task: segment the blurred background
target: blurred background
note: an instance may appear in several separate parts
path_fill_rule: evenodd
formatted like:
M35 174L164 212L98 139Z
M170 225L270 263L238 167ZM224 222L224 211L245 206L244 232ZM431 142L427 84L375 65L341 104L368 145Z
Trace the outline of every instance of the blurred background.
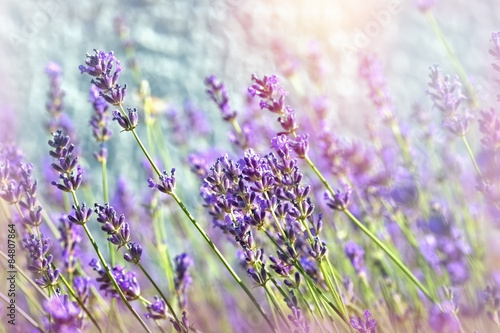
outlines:
M290 94L290 105L296 105L298 115L313 112L300 99L325 95L328 99L329 127L343 135L369 141L366 124L369 119L378 118L378 113L368 98L366 84L360 80L358 73L358 52L375 52L383 64L397 113L405 127L416 102L429 111L433 105L426 93L430 65L438 64L446 74L456 75L443 46L435 36L428 22L412 1L394 0L373 1L351 0L257 0L247 1L225 0L120 1L114 0L73 2L65 0L22 1L2 0L0 5L1 34L0 39L0 140L15 140L25 153L28 161L40 161L47 155L48 147L45 143L50 137L44 126L48 118L45 106L50 83L44 69L51 60L62 66L65 111L73 119L88 179L99 179L100 169L92 154L96 147L88 123L93 110L88 102L89 77L81 74L77 67L85 61L85 53L96 49L115 52L125 68L120 80L129 84L127 106L140 108L137 79L130 68L136 65L150 86L157 113L167 124L163 129L166 137L171 137L169 122L188 100L202 112L215 131L207 136L196 137L189 147L179 147L174 139L167 143L172 165L163 165L168 170L185 162L189 153L215 146L222 151L232 149L227 137L230 126L221 119L220 113L205 92L204 78L213 73L227 84L233 107L236 111L246 107L246 88L251 85L251 74L278 74ZM499 31L500 6L495 1L437 0L433 13L479 95L484 109L494 105L498 90L495 86L488 53L492 31ZM115 135L109 143L110 188L115 188L119 177L128 180L131 189L147 189L142 164L142 153L136 148L132 136L118 133L118 127L113 125ZM178 179L186 180L180 184L191 206L196 206L199 184L194 177L188 178L189 168L178 168ZM173 239L171 243L176 254L191 247L181 239ZM479 146L479 134L475 125L468 138L475 150ZM313 84L312 72L322 76L322 85ZM135 50L134 63L130 63L130 49ZM237 305L226 299L228 308ZM208 314L204 326L209 325L211 318ZM195 262L202 263L204 258L195 258ZM260 319L252 317L249 322ZM438 110L434 116L439 119Z

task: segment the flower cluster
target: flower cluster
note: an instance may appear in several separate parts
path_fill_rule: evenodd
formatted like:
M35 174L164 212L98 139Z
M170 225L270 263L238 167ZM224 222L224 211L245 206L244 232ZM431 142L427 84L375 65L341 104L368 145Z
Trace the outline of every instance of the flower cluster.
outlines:
M186 253L182 253L174 258L175 267L175 271L176 275L174 279L175 289L177 293L179 301L179 305L181 309L185 309L187 306L187 299L188 301L187 291L188 287L192 284L192 279L188 271L189 267L193 265L193 261L191 257Z
M38 237L33 234L29 234L29 236L23 239L23 246L29 253L29 262L28 269L41 277L35 280L36 283L43 288L47 288L57 286L59 279L59 270L52 268L53 255L49 254L48 253L50 246L50 239L43 236Z
M138 282L136 273L129 271L127 272L124 267L117 265L111 269L111 273L117 282L118 286L125 296L128 301L137 300L141 295L141 290ZM106 271L99 263L96 259L92 259L89 264L100 276L95 280L100 284L99 289L104 291L106 295L117 298L119 297L118 291L114 288L113 284Z
M460 106L463 101L467 100L466 96L462 93L461 86L458 77L443 76L439 68L437 65L430 67L429 84L430 89L427 92L433 102L435 107L442 113L442 125L456 136L465 136L469 130L472 116L468 108L464 107L461 111Z

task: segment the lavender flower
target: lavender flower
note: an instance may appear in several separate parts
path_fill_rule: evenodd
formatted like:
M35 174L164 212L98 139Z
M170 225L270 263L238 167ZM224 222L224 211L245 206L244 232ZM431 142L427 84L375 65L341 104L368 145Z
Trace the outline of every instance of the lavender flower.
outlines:
M460 324L454 312L455 312L454 306L451 302L447 301L442 304L442 306L434 305L430 311L429 316L429 326L437 333L455 333L460 331Z
M369 310L365 310L364 313L364 321L362 318L358 317L351 317L350 321L352 328L356 330L356 333L375 333L376 328L378 324L376 320L372 319L371 318L372 314Z
M123 88L117 83L119 78L120 73L123 69L112 51L108 53L102 51L94 50L95 54L91 55L87 53L87 58L85 62L86 66L80 64L79 69L81 74L86 73L94 78L91 82L100 90L100 94L108 103L116 106L122 104L126 94L126 84Z
M29 253L29 262L28 269L38 275L42 276L34 281L42 288L55 287L58 283L59 274L59 269L53 269L52 266L53 256L48 253L50 246L50 239L43 236L38 237L33 234L29 234L29 236L23 239L23 246Z
M117 282L118 286L125 296L128 301L136 300L141 294L139 283L138 283L136 274L133 272L127 272L124 267L117 265L111 269L111 273ZM92 259L92 261L88 264L98 273L99 277L95 279L100 284L99 289L104 291L106 295L117 298L119 297L118 291L114 289L113 285L111 280L107 274L105 269L101 267L99 263L96 259Z
M156 188L161 192L168 194L172 194L174 192L176 180L174 174L175 176L175 168L172 168L170 178L168 175L166 170L164 170L162 175L159 176L161 183L157 183L151 178L148 179L149 187L152 188Z
M356 272L358 275L365 274L366 274L366 267L364 261L364 251L362 247L352 241L349 241L346 245L344 250L346 255L349 259Z
M68 294L61 297L55 296L44 302L44 308L50 318L47 329L51 332L72 333L77 333L82 331L83 321L82 310L79 308L77 303L70 301Z
M459 109L461 102L467 99L465 95L462 92L460 83L457 77L451 78L448 76L443 76L439 68L437 65L430 67L431 74L429 75L430 81L429 86L431 89L426 91L434 103L434 105L442 114L442 125L454 134L458 136L465 136L469 129L470 125L470 121L472 117L468 109L465 107L461 113Z
M352 191L349 185L346 184L344 187L345 188L344 192L337 190L335 194L332 196L329 192L325 192L324 197L324 198L326 202L329 207L335 210L342 211L346 210L348 206L350 201L351 191Z
M167 311L167 309L166 304L164 300L158 296L155 296L155 299L151 304L147 305L148 314L146 312L145 317L149 319L158 320L163 320L167 318L167 316L170 316Z
M211 75L205 79L205 84L207 88L206 92L218 106L221 112L223 119L228 122L233 122L237 114L236 111L232 111L229 101L229 98L225 84L217 79L215 75Z
M421 12L426 12L430 10L434 5L436 0L415 0L415 4L419 10L423 11Z
M364 53L360 53L359 62L359 76L364 79L368 86L369 90L369 96L371 100L377 108L384 122L389 123L395 121L394 107L392 103L392 99L388 92L386 80L385 76L383 72L383 67L379 59L374 54Z
M192 282L192 279L188 271L188 268L193 265L193 261L190 256L186 253L182 253L174 258L175 265L175 269L176 275L174 279L175 289L177 293L179 300L179 305L181 309L185 309L187 305L187 290L189 286Z
M80 230L72 223L70 221L67 215L62 214L59 219L59 225L58 229L61 235L60 242L63 250L62 255L64 261L65 267L67 272L72 273L75 269L76 261L80 253L79 244L81 240Z

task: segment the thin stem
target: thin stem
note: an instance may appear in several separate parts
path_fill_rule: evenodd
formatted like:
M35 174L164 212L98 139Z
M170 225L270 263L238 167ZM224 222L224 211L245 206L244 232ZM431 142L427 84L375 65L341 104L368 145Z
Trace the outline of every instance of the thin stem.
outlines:
M117 283L115 279L103 257L98 247L98 246L90 232L86 224L83 224L83 227L94 249L98 256L101 263L105 269L116 291L119 293L120 297L127 307L141 324L147 332L151 333L149 328L139 315L133 308L129 302L126 298L121 289Z
M149 274L144 268L140 262L137 265L145 275L149 281L153 284L154 287L158 292L165 302L169 310L173 316L176 321L180 324L181 323L178 318L173 308L168 300L163 294L161 290L154 281Z
M468 78L467 74L462 66L460 62L454 53L445 36L443 32L435 19L434 15L430 11L426 11L425 15L434 32L440 41L443 45L452 63L460 78L465 85L468 92L472 100L473 107L479 108L480 104L476 93Z
M172 196L188 218L196 228L202 236L219 258L226 268L248 296L274 332L278 332L264 311L255 298L248 289L237 274L232 268L225 258L213 242L208 235L191 214L187 208L174 191L172 192ZM162 175L160 171L147 151L142 142L135 131L136 130L131 130L138 144L158 176ZM122 106L120 104L119 107L122 113L125 113Z
M81 300L77 296L73 290L71 286L61 273L59 277L63 283L66 287L71 296L76 299L76 300L80 306L84 311L92 322L95 325L99 332L103 332L102 331L96 320L94 318L90 312ZM55 268L54 264L53 266L52 264L53 268Z
M462 140L466 148L471 159L475 169L478 175L482 178L483 178L483 176L481 172L474 156L474 154L465 136L461 136Z
M101 263L105 269L108 276L112 282L114 289L119 293L120 297L127 307L133 314L147 332L151 333L149 328L139 315L133 308L129 302L126 298L113 275L100 250L91 233L86 224L82 225L86 233L89 240L94 248L95 251L98 256ZM75 191L71 191L71 192L76 208L80 209L77 197Z
M219 258L229 272L235 280L241 287L264 318L273 331L278 332L274 326L262 308L246 286L241 279L233 269L219 250L210 238L192 215L184 204L180 199L175 192L172 192L172 196L177 203L191 222L196 228L202 236Z
M378 246L389 256L392 260L407 276L426 296L430 300L435 303L437 303L437 301L434 297L422 284L413 274L391 250L379 239L358 220L347 208L344 212L356 225L360 229Z

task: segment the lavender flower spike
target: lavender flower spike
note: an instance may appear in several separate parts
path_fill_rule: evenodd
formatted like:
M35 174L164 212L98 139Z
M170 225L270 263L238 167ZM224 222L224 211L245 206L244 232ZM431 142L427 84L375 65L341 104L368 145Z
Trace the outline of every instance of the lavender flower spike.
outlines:
M159 176L161 183L157 183L151 178L148 179L149 187L152 188L157 188L159 191L170 195L174 192L175 188L176 179L175 178L175 168L171 168L171 176L169 177L166 170L163 171L163 175Z
M376 320L369 318L371 317L371 313L369 310L365 310L364 314L365 320L359 317L354 317L350 319L351 326L356 330L356 333L375 333L375 330L378 324Z
M44 302L44 307L46 311L51 319L48 325L48 330L51 332L77 333L82 331L83 317L81 311L76 302L71 302L67 294L62 297L55 296Z
M324 197L329 207L335 210L341 211L345 211L347 208L349 204L350 200L350 196L352 191L349 185L345 184L345 190L346 191L342 192L338 189L335 194L332 196L329 192L325 192Z

